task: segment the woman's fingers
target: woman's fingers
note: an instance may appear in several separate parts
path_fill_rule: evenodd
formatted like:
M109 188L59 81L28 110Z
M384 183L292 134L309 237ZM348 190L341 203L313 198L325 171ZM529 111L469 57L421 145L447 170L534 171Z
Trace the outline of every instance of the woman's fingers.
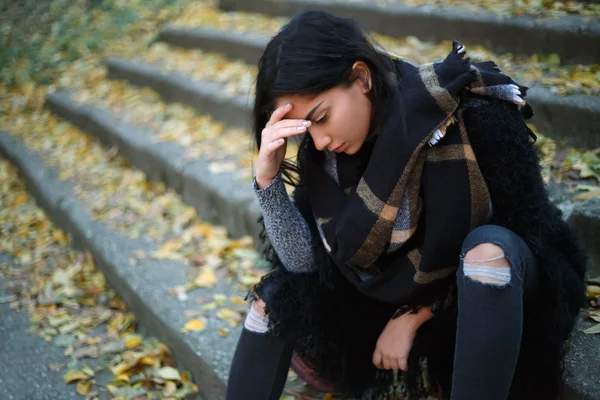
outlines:
M386 370L397 370L399 369L398 360L396 357L390 356L385 356L384 354L383 360L383 364Z
M272 142L280 138L285 138L296 135L306 132L307 128L311 125L311 121L297 120L284 120L278 122L278 123L264 129L262 133L262 139L267 142Z
M408 360L405 358L400 358L402 359L398 359L398 368L403 371L406 372L408 369Z
M375 350L373 354L373 358L372 361L375 367L381 369L383 369L382 359L382 355L381 351L377 350Z
M284 145L285 141L284 139L279 139L275 141L267 144L267 153L271 153L278 149L279 148Z
M268 122L267 121L266 127L269 127L279 121L291 110L292 106L291 104L286 104L276 109L272 114Z

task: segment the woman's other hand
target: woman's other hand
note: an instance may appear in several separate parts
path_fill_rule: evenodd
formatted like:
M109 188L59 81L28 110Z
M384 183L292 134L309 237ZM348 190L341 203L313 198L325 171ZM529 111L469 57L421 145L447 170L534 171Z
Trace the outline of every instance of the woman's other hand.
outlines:
M301 134L306 132L311 123L310 121L295 119L282 119L292 108L292 104L287 104L275 110L262 132L261 137L261 144L256 164L256 179L259 189L266 187L278 173L281 164L285 156L287 147L287 138L291 136Z
M373 356L373 363L378 369L398 370L407 371L408 367L408 359L417 330L421 325L433 316L430 310L426 307L422 307L418 313L412 314L408 312L394 319L390 320L380 335Z

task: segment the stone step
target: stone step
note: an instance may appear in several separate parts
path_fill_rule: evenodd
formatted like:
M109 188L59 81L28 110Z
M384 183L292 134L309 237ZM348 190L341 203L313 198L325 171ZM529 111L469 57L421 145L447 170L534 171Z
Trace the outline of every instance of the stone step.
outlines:
M109 77L126 79L132 84L154 89L167 101L178 101L196 108L199 112L207 112L206 108L197 105L207 101L213 101L207 108L212 109L218 109L219 104L226 101L226 97L222 96L217 85L207 84L188 81L183 77L175 73L163 73L159 68L140 63L130 61L109 59ZM565 211L565 216L578 232L587 245L591 256L591 270L596 275L600 275L600 249L598 245L600 232L600 208L596 200L592 199L587 201L574 203L566 192L566 189L559 185L551 184L550 189L554 196L556 204ZM221 115L220 119L228 124L233 121L232 125L245 125L240 115L251 115L247 106L245 110L241 107L242 102L240 96L235 102L229 103L230 117ZM252 226L224 221L222 223L231 228L237 235L239 226ZM218 222L218 214L208 214L209 210L204 210L207 218ZM179 96L177 88L186 91L185 95ZM149 162L149 169L161 164ZM159 176L160 174L145 171L151 176ZM175 86L169 89L166 85L172 82ZM202 208L202 203L195 207L199 210ZM171 162L172 158L167 157L165 162ZM249 233L256 237L256 230ZM145 168L140 161L139 168ZM192 197L189 204L195 204ZM252 218L244 218L242 220L247 221ZM49 104L57 103L51 100ZM178 185L172 185L176 190ZM130 150L124 149L125 154ZM184 194L184 199L189 198Z
M213 293L244 296L243 292L237 291L222 278L214 289L200 288L188 293L188 300L182 301L167 294L171 288L188 283L186 277L193 273L190 266L170 260L144 260L132 262L133 253L154 249L147 241L132 239L109 229L105 224L94 219L89 209L76 196L69 181L60 180L55 169L47 166L39 154L30 150L15 137L3 131L0 135L0 153L17 167L25 180L29 192L54 223L72 236L74 246L78 249L89 251L93 256L96 264L106 277L109 283L134 313L144 332L149 332L167 345L172 350L177 364L191 372L203 399L225 399L225 384L233 352L239 336L239 329L232 329L228 337L220 337L218 329L227 328L226 323L216 318L215 311L205 313L210 320L205 331L181 333L188 319L184 314L186 310L197 310L203 298L212 298Z
M582 148L594 148L600 146L600 98L582 94L575 94L564 96L553 94L550 89L543 87L532 87L528 93L528 99L534 108L535 114L531 121L541 132L559 140L564 140L570 145ZM159 39L171 45L186 48L196 48L207 51L216 51L234 59L241 59L252 65L256 65L269 39L268 35L261 35L257 33L226 32L221 30L208 28L199 29L170 25L160 32ZM170 74L161 73L157 71L153 73L146 72L151 68L143 64L133 63L125 65L125 61L120 60L120 73L115 73L115 77L122 77L137 85L145 84L159 91L164 91L168 93L164 98L168 101L173 98L169 91L156 82L160 79L168 82ZM181 95L182 102L192 105L186 93ZM144 80L140 77L144 74L153 78ZM178 81L183 77L172 77L170 81ZM109 69L116 69L112 60ZM241 104L238 99L235 104ZM201 104L199 100L195 103Z
M160 32L158 36L158 40L172 45L189 49L200 49L210 52L220 53L230 58L242 60L248 64L256 66L271 36L254 32L239 32L227 31L219 29L202 27L187 27L175 25L167 25Z
M230 234L235 237L251 235L258 244L259 227L257 220L260 214L260 210L249 182L242 182L230 173L213 174L210 170L209 163L201 158L186 160L184 146L170 142L156 142L152 140L152 135L145 131L122 122L109 111L102 108L76 104L66 93L52 93L47 96L46 105L56 115L70 122L82 130L96 137L105 145L118 148L119 152L133 165L146 173L149 179L163 182L178 192L186 203L194 207L202 218L213 223L226 227Z
M364 0L349 1L329 0L221 0L219 6L226 11L240 11L261 13L273 16L291 16L304 10L320 10L329 12L339 16L356 18L365 29L396 37L413 36L429 41L458 40L470 44L480 44L499 52L510 52L516 54L546 54L557 53L564 62L575 63L600 63L600 19L572 15L556 18L538 18L530 16L503 18L491 12L474 12L460 7L408 6L399 2L388 4Z
M214 83L206 83L196 82L183 75L175 73L164 73L157 67L143 63L116 58L106 58L106 65L109 79L125 80L138 87L149 87L156 91L167 102L178 102L188 105L205 114L209 114L218 120L227 121L228 125L247 129L251 120L251 105L247 97L243 96L232 97L224 94L221 85Z
M236 294L235 289L222 280L216 289L200 289L191 293L189 299L180 302L173 296L165 296L169 288L185 283L184 277L187 266L173 261L146 261L133 265L131 259L131 253L148 248L148 243L126 237L110 230L102 223L94 220L89 210L78 201L68 181L59 180L56 170L45 165L41 157L7 132L1 132L0 137L0 154L4 156L18 168L26 181L28 190L55 223L73 236L73 242L76 247L90 251L111 285L127 303L144 329L156 336L172 349L178 364L191 371L204 399L216 400L225 398L225 385L228 369L239 334L239 329L234 329L228 337L223 338L218 335L219 323L211 323L205 331L180 333L185 321L183 317L185 309L195 308L200 299L216 292L228 295ZM569 354L567 365L568 385L564 400L597 399L598 387L595 368L599 349L597 336L584 335L579 331L574 335L573 350ZM589 327L591 323L581 320L577 330Z

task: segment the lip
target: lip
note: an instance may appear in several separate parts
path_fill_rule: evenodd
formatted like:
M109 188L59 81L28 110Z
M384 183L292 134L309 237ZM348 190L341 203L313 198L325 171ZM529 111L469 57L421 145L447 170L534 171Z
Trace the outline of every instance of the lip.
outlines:
M340 152L345 148L346 144L344 142L343 144L332 150L335 152Z

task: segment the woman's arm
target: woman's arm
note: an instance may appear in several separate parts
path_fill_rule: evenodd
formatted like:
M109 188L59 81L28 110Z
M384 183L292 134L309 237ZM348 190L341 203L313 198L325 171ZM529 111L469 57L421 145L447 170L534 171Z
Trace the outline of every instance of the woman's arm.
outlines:
M464 117L472 146L482 173L486 180L493 205L493 217L491 223L503 226L518 234L528 245L540 264L547 270L547 276L552 278L560 293L572 316L576 315L578 310L585 302L583 279L586 267L586 255L575 234L562 217L562 213L551 201L541 174L538 152L530 137L530 131L516 107L504 102L492 100L474 100L465 112Z
M311 234L307 222L291 200L287 194L281 174L280 172L267 187L259 189L255 177L253 181L253 188L263 213L264 225L270 241L277 255L286 269L292 272L311 272L316 269L313 254Z

